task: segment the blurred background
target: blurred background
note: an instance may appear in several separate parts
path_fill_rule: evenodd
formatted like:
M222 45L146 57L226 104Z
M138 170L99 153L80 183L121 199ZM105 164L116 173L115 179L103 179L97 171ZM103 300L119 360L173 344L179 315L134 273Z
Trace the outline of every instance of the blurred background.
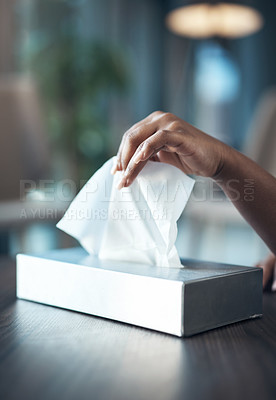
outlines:
M272 0L226 1L226 8L213 1L157 0L0 0L0 253L13 255L19 252L37 252L76 244L73 240L55 228L56 222L61 218L73 197L93 173L110 157L116 153L122 135L127 128L150 113L159 109L173 113L250 156L276 176L276 53L275 49L276 27L276 2ZM254 264L268 252L267 248L211 181L199 178L191 200L179 222L178 248L181 256L249 265ZM250 8L234 8L242 5Z

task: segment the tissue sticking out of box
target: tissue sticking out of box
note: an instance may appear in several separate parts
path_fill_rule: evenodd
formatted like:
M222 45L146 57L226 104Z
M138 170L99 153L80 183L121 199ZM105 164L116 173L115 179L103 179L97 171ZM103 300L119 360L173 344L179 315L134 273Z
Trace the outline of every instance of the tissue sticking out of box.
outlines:
M193 188L194 181L177 168L168 164L157 162L149 161L131 185L118 191L117 186L121 178L122 172L118 171L113 177L110 172L114 162L114 156L104 164L90 179L74 199L62 219L58 222L57 227L78 240L88 253L95 255L102 259L106 259L154 265L164 267L172 267L181 268L181 263L175 245L177 234L177 221L187 203Z

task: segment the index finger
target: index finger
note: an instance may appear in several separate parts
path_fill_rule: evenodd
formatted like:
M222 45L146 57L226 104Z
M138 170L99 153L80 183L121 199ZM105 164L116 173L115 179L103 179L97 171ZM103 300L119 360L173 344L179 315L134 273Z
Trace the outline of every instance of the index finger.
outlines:
M153 123L161 117L161 116L165 114L161 111L155 111L142 120L135 124L125 132L122 138L117 155L117 162L112 169L112 174L114 174L118 171L124 170L126 168L131 157L134 153L136 149L135 146L136 145L135 141L137 140L137 147L144 139L139 140L139 135L144 137L143 133L145 128L147 124ZM133 142L133 146L128 142ZM144 127L144 129L139 129Z
M128 164L123 176L122 180L119 185L119 189L125 186L129 186L137 176L143 168L148 160L155 156L161 150L172 151L181 144L182 136L180 132L172 132L165 130L159 130L150 137L146 138L138 147L135 152Z

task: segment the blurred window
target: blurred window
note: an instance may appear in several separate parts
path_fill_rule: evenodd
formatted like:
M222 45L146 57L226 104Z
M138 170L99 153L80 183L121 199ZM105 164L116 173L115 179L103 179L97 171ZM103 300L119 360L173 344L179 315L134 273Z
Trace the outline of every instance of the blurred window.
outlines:
M195 60L194 94L196 99L195 116L195 123L204 130L221 140L233 145L234 143L233 131L231 122L234 118L234 104L240 92L240 75L239 68L229 52L217 42L211 41L206 41L196 47Z

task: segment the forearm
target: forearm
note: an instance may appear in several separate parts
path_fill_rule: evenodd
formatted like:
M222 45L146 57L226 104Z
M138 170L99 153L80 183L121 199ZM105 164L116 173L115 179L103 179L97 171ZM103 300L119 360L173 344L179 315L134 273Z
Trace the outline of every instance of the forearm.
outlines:
M233 203L241 214L265 242L274 254L276 254L276 179L266 171L251 160L237 151L226 146L225 149L225 155L222 169L214 179Z

